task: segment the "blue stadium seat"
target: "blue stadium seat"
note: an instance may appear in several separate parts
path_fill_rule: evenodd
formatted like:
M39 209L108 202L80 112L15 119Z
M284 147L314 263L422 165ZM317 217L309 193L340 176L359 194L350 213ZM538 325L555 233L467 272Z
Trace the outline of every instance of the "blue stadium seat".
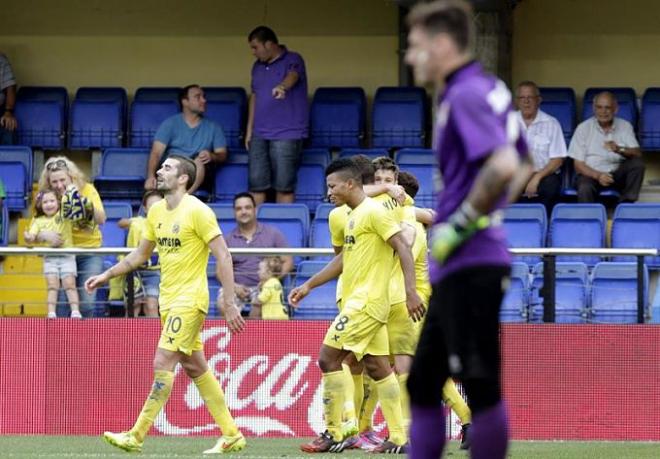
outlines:
M156 132L161 123L167 118L179 112L179 107L177 102L169 101L135 100L131 107L129 142L129 146L134 147L151 147Z
M388 150L384 148L343 148L339 153L339 157L342 158L349 157L357 155L364 155L368 157L373 160L379 157L390 157Z
M309 208L304 204L276 204L266 203L258 207L257 214L258 222L270 224L278 228L282 232L290 247L295 248L303 248L307 246L309 227ZM301 257L294 257L294 262L297 263L301 260Z
M126 239L128 231L119 227L117 223L122 218L131 218L133 215L131 204L128 202L114 201L116 202L103 202L106 215L106 222L100 228L102 235L104 247L126 247ZM104 258L104 266L110 265L116 261L116 255L109 255Z
M533 203L531 204L513 204L505 209L503 222L507 235L508 246L511 248L540 248L545 246L547 231L547 216L544 204ZM517 259L526 263L531 266L541 261L540 256L518 256Z
M426 139L427 113L427 95L425 89L418 87L379 87L376 92L374 99L372 117L372 146L377 147L393 148L410 147L423 147Z
M139 87L134 94L134 101L149 101L156 102L154 101L163 102L172 101L178 104L178 99L181 88L177 87Z
M329 152L325 149L308 149L303 152L300 166L297 173L297 183L295 191L295 202L305 204L310 208L314 208L324 200L326 196L325 170L330 161L330 157Z
M528 312L529 271L528 264L521 262L513 262L511 268L510 285L505 294L500 310L500 321L505 322L514 323L527 322Z
M59 86L58 87L42 86L21 86L18 91L17 96L17 101L55 102L60 108L62 113L63 119L66 119L69 101L68 92L67 88Z
M655 151L660 150L660 87L653 87L646 89L642 98L641 107L641 112L639 129L640 145L643 150L651 150Z
M233 203L231 202L224 202L222 203L216 202L210 203L207 205L214 211L217 220L222 232L225 236L232 232L236 225L236 221L234 216Z
M247 96L245 90L241 87L204 87L205 97L207 101L205 117L217 123L222 127L227 140L227 144L229 148L244 147L244 132L246 120L247 104Z
M125 199L141 201L144 190L144 183L146 178L149 149L139 148L109 148L104 151L102 155L99 174L94 180L94 184L103 199Z
M660 249L660 203L623 203L618 205L615 211L612 225L611 244L612 248L649 248ZM660 257L650 257L645 257L645 263L652 268L660 268ZM635 257L614 257L613 261L635 261Z
M26 146L18 146L0 145L0 163L2 162L15 161L23 163L28 177L28 183L26 183L25 194L30 193L31 189L33 173L33 153L30 147Z
M584 323L587 319L589 277L587 265L580 262L561 262L556 264L555 305L555 323ZM543 263L538 263L532 270L532 281L530 299L530 322L543 323L543 298L540 291L543 286Z
M550 221L548 243L548 247L577 248L600 248L605 247L605 239L607 219L605 207L601 204L572 204L560 203L554 207ZM596 256L557 256L557 262L577 261L585 263L589 266L593 266L600 261L600 257Z
M330 320L334 319L338 312L336 301L336 280L333 280L311 291L309 295L302 300L297 308L293 310L293 318L297 319L320 320ZM299 264L293 286L298 287L326 265L325 261L304 261Z
M358 87L326 87L316 89L312 102L310 112L310 146L330 148L359 147L364 139L366 112L366 97L363 89Z
M0 246L7 246L8 244L9 227L10 223L8 211L7 206L3 206L0 210Z
M226 161L217 168L215 177L214 194L215 200L220 201L233 201L234 195L240 192L244 192L248 190L248 156L239 154L230 153Z
M426 153L429 150L403 149L397 152L395 156L395 160L401 170L406 171L414 175L419 182L420 187L415 200L417 206L422 207L435 208L435 197L434 174L436 173L437 163L434 155Z
M26 183L31 183L31 177L27 177L27 172L23 163L18 161L0 161L0 179L4 185L6 197L3 204L11 211L21 211L27 208L28 196L26 192Z
M57 101L18 100L15 109L15 116L18 124L17 133L17 138L18 144L25 145L36 148L47 149L62 149L65 147L66 131L66 120L63 108Z
M637 268L636 263L604 262L596 265L592 271L591 294L591 320L595 323L637 323ZM645 310L648 303L648 270L644 266L644 306Z
M617 100L619 108L616 116L624 119L631 123L636 130L638 114L636 93L632 87L614 87L610 88L602 87L592 87L586 89L583 100L582 120L585 120L593 116L593 100L596 95L603 91L608 91L614 94Z
M314 218L311 222L310 229L310 233L309 246L315 248L332 248L331 237L328 224L329 213L336 207L332 204L328 203L323 203L318 205L315 211ZM331 259L332 257L328 256L326 257L312 257L316 260Z
M125 112L128 107L127 98L127 93L125 89L121 87L81 87L76 91L75 98L77 100L99 101L120 102Z
M561 172L562 176L562 190L561 192L562 196L569 198L573 198L577 197L577 190L575 187L575 178L576 174L573 159L569 157L566 157L563 163ZM609 200L618 200L620 193L615 189L611 188L607 188L600 191L599 198L604 201Z
M573 134L576 124L576 96L573 88L563 87L543 87L539 88L542 99L540 109L557 119L560 123L566 144L568 145Z
M73 149L81 149L121 147L124 135L123 131L125 123L122 103L118 101L97 101L76 99L73 103L71 109L69 136L69 146Z

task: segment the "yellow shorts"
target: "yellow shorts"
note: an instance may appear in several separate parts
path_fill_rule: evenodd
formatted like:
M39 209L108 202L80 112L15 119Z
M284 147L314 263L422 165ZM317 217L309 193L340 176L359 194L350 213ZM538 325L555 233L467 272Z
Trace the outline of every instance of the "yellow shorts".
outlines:
M417 329L416 324L409 316L406 304L407 303L403 302L392 305L388 319L387 326L389 341L390 351L392 355L414 355L420 333Z
M201 309L188 307L184 308L173 308L166 311L161 311L161 316L162 330L158 346L160 348L175 352L180 352L187 355L191 355L195 351L199 351L203 350L203 343L201 337L201 333L206 315Z
M364 355L389 355L389 351L387 329L384 323L380 322L364 312L363 310L346 307L335 319L329 328L322 343L333 348L347 350L353 352L358 360L361 360Z

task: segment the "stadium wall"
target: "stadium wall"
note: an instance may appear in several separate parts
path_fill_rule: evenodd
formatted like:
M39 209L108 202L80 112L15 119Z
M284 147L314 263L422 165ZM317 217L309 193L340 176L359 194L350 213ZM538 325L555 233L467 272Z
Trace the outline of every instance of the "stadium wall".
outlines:
M522 440L660 440L660 426L656 411L660 403L660 387L656 378L660 371L660 326L546 325L503 325L502 341L504 389L510 412L512 437ZM125 430L136 417L152 382L151 363L161 324L156 320L103 319L82 321L30 319L0 319L0 434L96 435L105 430ZM316 365L317 351L328 324L324 322L294 321L286 322L250 321L246 332L232 337L222 321L208 320L203 335L206 355L225 390L227 402L240 427L250 436L311 436L322 430L322 408L319 371ZM179 368L169 402L154 425L155 434L180 435L217 435L216 429L195 388Z

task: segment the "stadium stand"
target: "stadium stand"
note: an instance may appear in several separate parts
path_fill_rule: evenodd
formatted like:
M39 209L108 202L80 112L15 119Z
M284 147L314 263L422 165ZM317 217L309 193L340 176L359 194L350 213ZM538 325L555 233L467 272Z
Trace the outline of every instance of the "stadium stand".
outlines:
M167 118L179 112L179 106L177 102L173 101L158 101L147 99L135 99L131 107L129 141L129 146L134 147L151 147L156 132L161 123Z
M577 198L577 190L575 187L575 178L576 174L574 166L573 159L569 157L566 157L562 166L562 193L561 191L562 196L568 200ZM604 201L611 200L615 200L620 197L620 193L614 189L602 189L599 194L599 198Z
M569 144L576 126L576 119L577 107L575 91L571 88L563 87L539 87L542 100L540 108L543 111L556 118L559 122L567 145Z
M124 134L123 130L125 123L121 101L104 101L82 100L75 99L71 107L69 134L69 148L74 149L102 149L122 146Z
M236 224L232 202L224 202L222 203L216 202L210 203L207 205L214 211L217 220L222 232L226 235L230 233L236 226Z
M365 137L366 115L366 96L364 90L359 87L323 87L316 90L314 94L310 110L310 147L336 148L360 147Z
M76 92L74 103L81 101L94 102L106 102L119 105L121 123L119 129L121 136L118 144L110 146L122 146L126 131L128 111L128 99L126 89L119 87L80 87ZM73 145L73 140L69 139L70 144Z
M129 202L113 201L115 202L103 202L106 215L106 222L100 227L102 235L104 247L125 247L126 244L127 230L119 227L117 223L121 218L131 218L133 215L131 203ZM109 255L104 258L104 265L106 269L116 262L117 257L113 255Z
M555 305L555 323L585 323L587 319L589 276L586 264L579 262L561 262L556 264ZM532 270L532 282L530 288L530 294L529 321L535 323L543 323L543 310L544 310L542 290L544 281L543 276L544 263L537 263Z
M94 185L103 199L113 199L137 201L138 206L144 192L144 184L146 177L147 164L149 157L149 150L145 148L109 148L104 151L102 155L99 174L94 180Z
M219 124L223 129L227 142L228 148L244 147L244 128L246 120L247 102L247 96L245 90L241 87L204 87L204 92L207 103L206 108L205 117Z
M640 144L642 149L655 151L660 150L660 88L656 87L646 88L646 90L643 95L641 105L641 113L639 127L639 132Z
M161 101L159 102L172 101L178 103L178 98L181 87L141 87L136 90L134 97L134 101Z
M18 144L43 149L64 149L66 138L66 126L68 114L68 93L65 87L51 87L23 86L18 90L15 114L18 125L17 134Z
M390 157L388 150L384 148L343 148L339 153L339 157L342 158L354 156L359 154L364 155L368 157L373 160L379 157Z
M0 246L8 246L9 228L10 223L8 210L6 205L3 205L0 211Z
M415 147L424 147L426 138L427 115L427 98L426 91L419 87L379 87L375 93L372 112L372 146L388 148Z
M315 209L325 198L326 194L325 169L330 161L330 155L327 149L308 149L303 151L300 165L297 174L297 183L295 191L295 202L305 204L311 209Z
M554 207L549 225L548 246L553 247L576 248L600 248L605 247L605 239L607 219L605 207L601 204L574 204L560 203ZM599 256L567 256L563 255L556 258L558 262L578 261L585 263L590 267L601 261Z
M257 213L257 219L260 223L264 223L272 225L278 228L284 235L290 247L307 247L308 236L309 232L309 208L304 204L276 204L266 203L259 206ZM301 257L294 257L294 264L300 262Z
M637 299L637 263L613 262L601 262L595 266L592 273L591 292L591 320L595 323L637 323L637 314L638 310ZM644 310L648 302L648 291L649 287L648 276L648 269L644 267L643 287L644 291Z
M638 117L637 98L634 89L630 87L589 87L585 92L583 100L582 120L585 120L593 116L593 100L596 95L601 92L606 91L613 93L617 100L619 108L616 116L624 119L631 123L636 130Z
M406 171L414 175L418 179L420 187L415 199L416 205L422 207L435 208L435 197L434 175L436 167L436 160L434 154L428 154L428 150L424 149L406 149L408 148L397 151L394 160L402 171Z
M27 190L31 182L23 163L19 161L3 161L0 162L0 178L4 185L6 196L4 200L4 205L11 211L21 211L27 208L28 196Z
M612 225L611 240L611 248L653 248L660 249L660 203L622 203L617 206L614 213ZM660 257L645 257L645 264L654 269L660 268ZM635 257L614 257L613 261L628 262L635 261Z
M332 320L337 315L338 311L336 304L336 286L337 282L334 278L333 280L319 287L314 289L300 302L299 307L293 310L293 318L299 319L316 320ZM301 285L326 265L326 261L304 261L299 264L293 284L294 288Z
M547 215L546 210L543 204L533 203L531 204L514 204L506 208L504 212L503 224L506 231L508 244L509 248L536 248L545 247L546 243L547 229ZM539 256L516 256L517 259L531 266L541 261Z
M500 311L500 322L517 323L527 322L528 318L529 290L529 269L527 264L523 262L513 262L511 267L510 286L503 299Z
M309 246L315 248L331 248L332 246L331 237L328 224L329 213L336 207L332 204L328 203L322 203L317 206L315 211L314 218L311 223L310 227ZM329 259L332 257L313 257L317 260Z
M218 166L216 170L214 185L214 199L223 202L232 201L235 194L248 190L248 158L247 154L235 154L231 152L224 163Z

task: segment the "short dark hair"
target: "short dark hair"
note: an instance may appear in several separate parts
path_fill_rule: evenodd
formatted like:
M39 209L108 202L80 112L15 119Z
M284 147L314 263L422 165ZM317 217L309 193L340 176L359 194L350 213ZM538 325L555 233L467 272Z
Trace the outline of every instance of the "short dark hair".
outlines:
M255 39L262 43L266 43L268 40L276 44L279 44L278 39L274 31L270 28L262 25L257 27L250 32L248 36L248 43Z
M146 206L147 200L153 196L158 196L164 199L164 195L162 191L154 189L155 190L149 190L144 193L142 199L142 207Z
M327 167L325 171L325 176L327 177L334 173L340 173L347 179L352 179L361 184L362 184L362 175L361 171L356 164L351 158L338 158L330 163Z
M184 87L180 89L178 97L178 101L181 111L183 107L183 100L188 98L188 94L190 90L190 89L197 88L201 89L201 86L197 84L192 84Z
M360 172L363 184L373 184L375 180L375 175L374 177L375 170L372 162L369 157L363 154L360 154L349 157L353 161Z
M524 80L517 85L516 89L520 89L522 87L529 87L533 89L535 93L536 97L540 95L540 91L538 85L534 82L530 80Z
M419 190L419 183L417 179L414 175L409 172L405 171L400 171L399 173L397 182L411 198L415 197Z
M455 43L461 52L467 51L474 41L475 31L473 20L472 8L470 4L463 0L438 0L431 3L421 3L414 7L407 17L407 22L410 28L418 26L424 29L429 35L436 35L441 33L445 33L449 35Z
M390 171L394 173L395 177L398 177L399 172L399 168L397 164L390 157L382 156L373 160L372 164L375 170L376 171L381 170L385 170Z
M197 167L193 160L187 157L179 155L169 155L167 159L174 159L178 161L179 165L177 168L178 173L177 178L184 174L188 176L188 180L186 186L186 190L190 189L195 182Z
M251 200L254 207L255 206L256 208L256 202L253 196L253 195L248 192L241 192L236 194L233 198L233 207L237 206L236 205L237 200L243 198L247 198Z

